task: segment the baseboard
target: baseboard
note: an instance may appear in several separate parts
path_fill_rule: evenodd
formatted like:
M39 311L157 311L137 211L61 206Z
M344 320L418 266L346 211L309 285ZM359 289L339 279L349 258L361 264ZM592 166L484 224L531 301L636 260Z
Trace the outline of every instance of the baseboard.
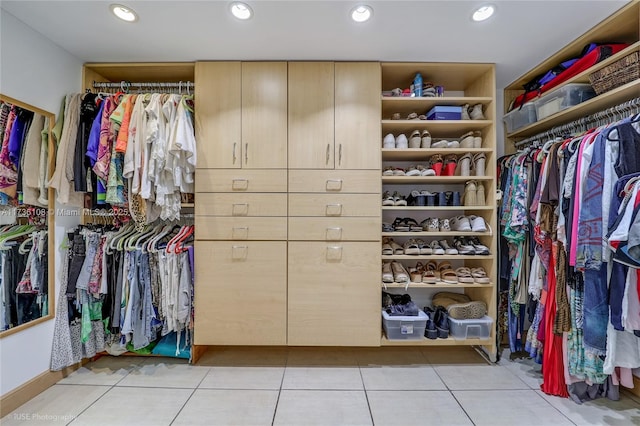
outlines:
M0 418L5 416L20 406L52 386L62 379L81 367L85 363L79 363L59 371L45 371L32 379L2 396L0 400Z
M634 388L630 388L622 387L625 391L630 393L636 396L640 397L640 377L633 375Z

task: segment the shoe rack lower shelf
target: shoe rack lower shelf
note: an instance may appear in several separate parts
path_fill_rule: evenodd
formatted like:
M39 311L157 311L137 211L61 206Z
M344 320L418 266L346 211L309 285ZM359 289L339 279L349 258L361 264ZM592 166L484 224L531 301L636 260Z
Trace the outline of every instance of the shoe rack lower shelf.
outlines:
M494 339L455 339L451 337L444 339L430 339L424 338L417 340L389 340L383 333L381 337L381 346L490 346L494 344Z
M486 210L492 210L496 208L493 206L382 206L382 210L395 210L418 211L425 211L429 210L438 211L463 211Z
M391 288L403 288L401 289L409 288L407 289L416 288L436 288L438 289L447 288L451 289L456 288L493 288L495 284L491 283L454 283L456 284L442 282L436 283L418 283L410 282L408 288L405 284L399 283L382 283L382 288L390 289Z
M428 237L440 237L463 236L492 236L492 232L484 232L462 231L437 231L432 232L426 231L411 232L398 231L394 232L382 232L381 234L382 236L399 237L415 237L419 236Z
M432 183L436 184L451 183L463 183L471 180L480 181L488 181L494 179L489 176L382 176L382 184L393 184L407 183L416 184L423 184Z
M430 260L430 259L439 260L491 260L495 257L492 255L448 255L383 255L380 257L384 260L421 260L425 259Z

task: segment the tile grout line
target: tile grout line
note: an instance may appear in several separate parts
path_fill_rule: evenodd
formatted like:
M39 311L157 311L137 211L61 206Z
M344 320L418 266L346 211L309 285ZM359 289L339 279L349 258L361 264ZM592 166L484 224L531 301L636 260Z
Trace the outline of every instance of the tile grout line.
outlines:
M271 425L272 426L274 426L276 416L280 399L282 391L282 389L288 365L289 357L289 351L287 348L287 354L284 365L284 368L281 380L280 386L278 390L278 395L274 409Z
M372 425L375 425L375 422L373 416L370 402L368 397L368 393L364 380L362 372L362 367L358 367L362 383L363 389L369 412Z
M540 398L547 404L557 411L558 412L571 423L575 425L577 425L576 423L572 421L572 420L556 407L547 400L535 390L533 390L533 393Z
M469 414L458 400L453 392L449 387L449 386L446 381L442 378L435 367L433 367L433 369L438 378L440 379L445 386L447 390L458 405L460 407L471 423L471 424L475 426L475 423Z
M67 426L71 424L77 419L85 412L91 407L95 404L108 393L115 388L115 384L108 387L110 388L108 389L101 395L90 404L77 414L70 422L66 424ZM89 386L98 386L102 387L102 385L86 385Z
M509 373L517 378L523 383L530 389L536 390L537 389L533 388L527 383L518 375L514 372L509 369L506 365L503 365L495 364L496 366L501 367L508 371Z
M199 387L207 376L211 371L211 367L208 367L208 371L207 372L202 378L196 386L192 391L188 398L185 401L169 424L169 426L170 426L174 423L177 418L181 413L187 404L195 393L199 388Z

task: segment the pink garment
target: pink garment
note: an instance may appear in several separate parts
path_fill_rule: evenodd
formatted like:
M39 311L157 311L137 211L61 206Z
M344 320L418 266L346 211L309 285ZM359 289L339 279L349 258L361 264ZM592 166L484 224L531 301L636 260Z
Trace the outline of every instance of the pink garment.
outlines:
M7 120L4 135L2 135L2 143L0 151L0 188L5 188L15 186L17 182L17 171L14 164L12 162L9 157L9 149L8 147L10 134L17 116L14 108L11 108Z
M93 169L97 176L106 182L108 180L111 156L115 135L110 117L117 106L115 98L110 96L111 97L106 98L101 119L100 133L97 159Z
M573 193L576 198L574 204L572 223L573 233L572 231L569 252L569 256L568 260L570 266L575 266L577 259L577 243L578 231L579 213L581 201L580 193L581 189L580 175L582 163L582 155L584 150L587 145L587 137L585 137L579 145L578 156L575 174L575 184L573 189Z

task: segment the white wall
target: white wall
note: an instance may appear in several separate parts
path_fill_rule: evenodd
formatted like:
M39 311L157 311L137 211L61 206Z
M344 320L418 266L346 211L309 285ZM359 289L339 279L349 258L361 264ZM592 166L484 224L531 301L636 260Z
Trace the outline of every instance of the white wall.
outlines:
M60 103L66 93L77 92L81 86L82 61L66 51L3 10L0 11L0 93L56 114L58 114ZM54 324L53 320L0 339L0 394L3 395L49 369ZM56 247L59 247L66 227L74 225L71 218L56 218ZM56 271L59 271L60 257L56 252ZM58 293L59 279L56 275L56 299Z

